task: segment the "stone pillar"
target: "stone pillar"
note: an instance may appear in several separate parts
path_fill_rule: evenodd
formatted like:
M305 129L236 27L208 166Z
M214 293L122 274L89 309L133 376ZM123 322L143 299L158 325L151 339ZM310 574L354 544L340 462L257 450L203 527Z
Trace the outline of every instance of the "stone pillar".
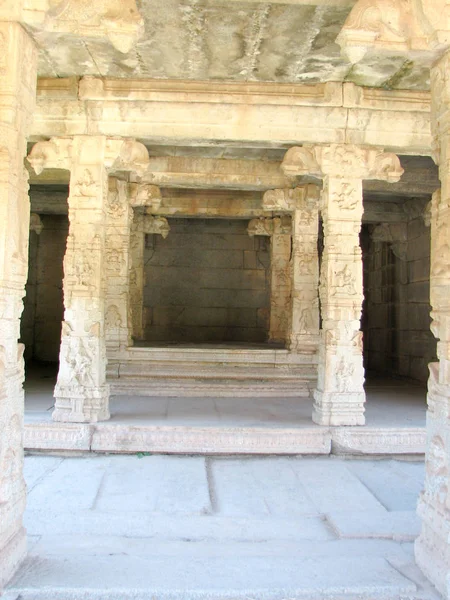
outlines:
M128 274L130 263L130 238L133 210L129 202L128 183L112 177L109 180L106 216L105 263L106 283L105 334L106 349L108 357L115 356L132 344L129 326L129 282Z
M130 184L130 204L133 209L130 237L130 261L128 277L129 283L129 300L130 304L129 327L133 340L143 340L145 327L144 304L144 287L145 283L144 270L145 234L152 231L144 231L144 226L151 229L151 220L147 215L160 208L161 202L161 193L159 187L147 184ZM167 235L170 228L166 220L164 220L167 227Z
M288 346L291 351L300 354L316 354L318 345L319 316L318 295L318 208L319 192L317 186L311 185L291 189L270 190L263 195L263 207L276 213L288 211L291 215L291 225L292 231L289 266L289 299L285 306L285 313L288 317Z
M319 334L319 312L318 291L319 273L318 250L318 236L319 224L318 220L319 190L317 186L309 185L302 202L297 203L296 207L292 214L293 226L291 270L292 274L292 315L289 348L297 353L308 354L315 354L318 348Z
M429 364L427 428L427 442L425 488L419 500L418 513L422 520L422 531L415 544L415 553L417 564L445 598L450 598L450 394L450 170L450 52L447 52L431 70L432 122L435 158L438 165L442 188L433 195L431 206L430 302L432 307L432 332L438 340L437 347L438 362Z
M109 419L109 387L106 383L105 307L107 269L106 232L108 201L108 171L115 169L143 172L148 162L148 155L144 146L135 142L107 138L103 136L76 136L72 138L55 138L48 142L41 142L35 145L28 159L37 173L45 167L70 169L69 218L69 232L64 263L64 303L65 309L60 351L60 364L55 393L55 409L52 416L55 421L74 422L93 422Z
M269 333L268 338L269 342L279 342L286 343L289 329L289 319L291 296L291 286L290 267L292 226L290 217L286 215L281 217L253 219L249 222L247 231L250 236L260 235L271 236L270 255L271 303Z
M350 145L330 145L319 147L307 146L289 149L283 161L282 168L286 175L295 176L308 174L323 179L323 190L320 205L324 231L324 248L322 258L319 290L322 314L322 328L320 333L318 379L314 397L313 421L322 425L363 425L365 396L360 321L363 296L361 251L359 243L359 235L363 210L362 197L362 179L380 179L397 182L403 171L396 156L371 149Z
M26 499L26 491L23 476L23 449L22 442L24 399L23 388L24 373L23 354L24 346L18 342L20 334L20 318L22 311L28 267L28 248L30 209L28 194L28 175L23 164L23 159L26 154L27 133L35 101L37 52L32 40L19 24L0 22L1 53L0 58L0 214L0 591L26 554L26 537L22 522Z
M131 331L133 340L144 340L144 299L143 295L144 291L144 260L145 238L143 230L144 214L135 212L132 222L130 237L130 257L129 280L129 292L131 316Z

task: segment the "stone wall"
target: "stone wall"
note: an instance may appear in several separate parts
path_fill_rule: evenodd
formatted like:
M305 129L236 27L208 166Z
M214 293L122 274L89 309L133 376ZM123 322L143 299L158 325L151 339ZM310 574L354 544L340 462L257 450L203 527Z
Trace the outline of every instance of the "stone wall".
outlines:
M24 310L21 322L21 339L26 346L25 355L27 360L32 359L51 362L58 361L61 331L61 324L63 317L63 292L62 288L63 270L63 262L68 231L68 218L63 215L41 215L43 229L39 235L34 231L30 231L29 258L29 270L24 301Z
M267 341L270 304L270 238L265 236L250 237L247 232L248 220L204 219L169 219L170 232L166 240L157 234L146 236L144 310L146 323L145 339L149 341L202 342L262 342Z
M363 232L365 301L363 314L364 348L366 369L395 376L407 377L425 383L428 378L428 363L436 359L436 341L430 330L429 277L430 253L430 230L425 225L422 216L417 214L403 224L364 227Z

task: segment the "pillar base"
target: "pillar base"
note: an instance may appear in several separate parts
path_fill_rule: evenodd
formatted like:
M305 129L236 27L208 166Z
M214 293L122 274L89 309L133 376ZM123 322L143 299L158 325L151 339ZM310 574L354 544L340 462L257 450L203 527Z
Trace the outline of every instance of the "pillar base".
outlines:
M1 596L2 590L14 574L26 556L27 552L27 546L26 531L22 526L12 539L9 540L5 547L0 549L0 594Z
M313 422L320 425L327 426L360 426L365 424L364 408L365 394L358 392L348 392L344 393L334 392L323 392L316 390L313 392L314 402L312 417Z
M91 423L110 419L109 406L109 386L107 385L98 388L66 389L56 386L55 391L55 408L52 414L53 421L60 422Z
M422 520L422 528L420 536L416 540L414 548L416 563L425 575L443 596L446 599L450 599L450 547L449 543L450 535L450 515L445 515L432 506L421 498L419 501L418 512Z

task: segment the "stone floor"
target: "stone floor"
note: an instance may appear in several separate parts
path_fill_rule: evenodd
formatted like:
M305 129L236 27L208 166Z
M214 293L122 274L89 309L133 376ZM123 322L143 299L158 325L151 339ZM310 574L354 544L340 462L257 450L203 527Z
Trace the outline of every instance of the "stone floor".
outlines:
M321 428L312 422L312 399L280 397L274 398L228 398L224 397L178 398L133 396L112 396L110 404L112 417L110 421L93 425L52 423L51 416L53 402L54 373L38 370L31 373L26 382L25 421L25 448L32 450L89 450L111 452L130 452L143 451L167 453L284 454L327 454L331 452L357 454L389 454L421 454L425 451L426 434L425 429L426 389L422 386L401 380L370 378L366 386L366 427Z
M334 457L239 457L139 455L62 457L36 455L25 458L25 470L29 493L25 522L29 535L29 556L5 593L5 600L235 600L435 600L439 598L414 564L412 543L420 528L414 509L424 476L423 462L415 460L353 460Z

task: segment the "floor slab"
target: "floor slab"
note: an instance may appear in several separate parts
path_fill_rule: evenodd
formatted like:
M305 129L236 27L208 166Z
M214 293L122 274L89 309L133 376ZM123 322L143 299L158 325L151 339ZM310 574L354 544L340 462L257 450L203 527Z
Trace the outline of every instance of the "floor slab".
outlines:
M29 494L25 523L30 537L29 556L5 592L5 600L194 600L249 600L345 600L440 600L434 589L428 584L414 562L412 542L417 534L417 523L413 518L416 500L410 492L425 473L422 461L347 459L336 457L276 457L98 456L81 457L28 456L25 461ZM403 498L394 504L381 493L385 478L400 477L396 495ZM86 500L80 500L80 487L88 477ZM365 485L365 472L369 473L370 489Z

